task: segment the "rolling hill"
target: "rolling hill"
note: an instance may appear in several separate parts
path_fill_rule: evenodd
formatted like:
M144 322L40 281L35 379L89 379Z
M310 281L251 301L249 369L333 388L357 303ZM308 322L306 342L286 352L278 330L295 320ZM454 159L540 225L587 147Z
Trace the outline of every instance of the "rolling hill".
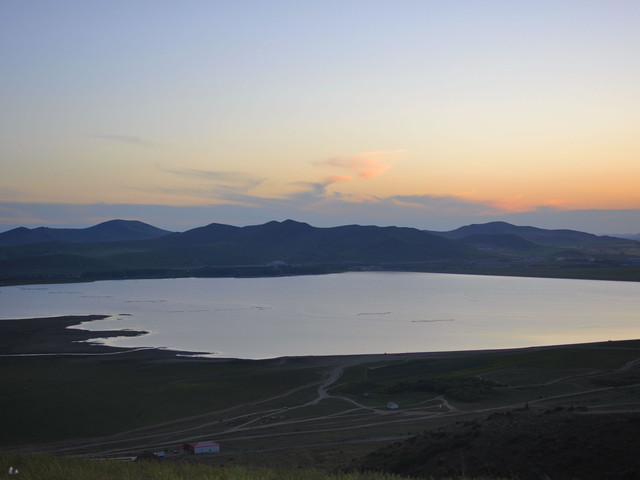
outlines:
M328 228L319 228L291 220L281 222L272 221L262 225L242 227L214 224L161 238L153 243L153 248L177 254L182 250L190 250L191 258L200 258L199 263L232 264L261 264L276 261L284 261L288 263L329 262L407 262L469 258L475 255L473 248L413 228L384 227L352 225Z
M139 221L125 220L111 220L85 229L59 228L40 227L32 229L21 227L0 233L0 246L14 246L52 242L67 242L78 243L123 241L148 239L160 237L172 233Z
M566 229L549 230L530 226L517 226L504 222L492 222L484 224L475 224L464 226L454 230L443 232L430 231L430 233L450 239L459 240L469 237L478 236L498 236L509 235L516 236L535 244L546 246L566 248L576 248L597 245L619 245L628 244L629 240L608 236L599 236L588 233Z

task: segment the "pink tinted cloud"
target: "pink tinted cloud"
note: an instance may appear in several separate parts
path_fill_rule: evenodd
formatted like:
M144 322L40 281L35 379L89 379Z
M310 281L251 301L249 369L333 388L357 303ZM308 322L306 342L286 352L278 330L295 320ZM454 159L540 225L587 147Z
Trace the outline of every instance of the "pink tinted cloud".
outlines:
M515 195L517 196L492 200L484 202L506 213L522 213L535 211L544 208L561 209L566 205L566 201L559 199L549 199L545 201L533 203L522 195Z
M472 191L465 192L455 193L451 195L451 196L459 198L468 198L473 196L476 194L476 190L470 190Z
M322 165L337 167L349 170L361 178L370 179L378 176L385 172L393 163L397 154L404 152L406 150L394 150L392 151L376 151L364 152L345 157L332 157L321 162Z
M328 177L327 177L325 181L328 185L329 184L344 182L348 182L353 180L354 179L350 176L332 175Z

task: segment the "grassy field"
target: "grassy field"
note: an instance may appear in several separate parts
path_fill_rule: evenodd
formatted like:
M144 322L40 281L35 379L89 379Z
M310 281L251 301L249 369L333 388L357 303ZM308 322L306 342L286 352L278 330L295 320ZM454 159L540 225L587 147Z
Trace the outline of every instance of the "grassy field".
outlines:
M16 345L11 339L25 339L25 331L30 332L31 346L23 344L32 356L20 356L18 352L0 357L0 374L6 388L0 389L0 449L4 463L19 455L39 453L65 457L107 458L130 457L163 450L166 464L191 464L195 458L182 453L182 443L201 440L218 440L221 453L197 458L197 462L230 468L265 468L289 471L316 469L332 473L357 469L367 455L430 431L487 418L494 414L525 409L540 413L562 409L606 415L633 414L640 411L640 340L495 351L328 357L302 357L255 361L211 359L179 356L174 352L151 350L129 350L59 342L83 333L63 327L78 319L49 319L60 328L57 345L42 341L27 320L6 324L0 335L5 345ZM263 478L312 478L304 477L267 476ZM390 401L399 405L399 409L388 409ZM37 346L51 350L35 352ZM174 478L197 478L189 475Z
M296 470L250 467L232 467L226 468L211 465L205 462L179 462L100 460L74 459L62 458L46 455L35 456L31 455L0 455L0 479L11 478L26 480L106 480L110 479L127 480L155 480L159 479L192 480L214 479L219 480L402 480L407 478L398 475L379 473L341 473L331 474L313 469ZM18 474L8 475L9 469L13 472L17 468Z
M12 385L0 394L2 425L0 442L4 445L32 442L67 440L80 437L107 435L184 417L229 409L240 404L250 404L289 391L318 380L321 374L321 368L293 362L284 368L264 362L257 364L242 361L212 362L189 360L184 361L147 359L145 353L133 353L113 357L88 358L63 356L49 357L13 357L0 360L0 375L6 385ZM297 392L299 399L292 393L293 402L311 398L312 392L306 394ZM239 408L237 414L252 410Z

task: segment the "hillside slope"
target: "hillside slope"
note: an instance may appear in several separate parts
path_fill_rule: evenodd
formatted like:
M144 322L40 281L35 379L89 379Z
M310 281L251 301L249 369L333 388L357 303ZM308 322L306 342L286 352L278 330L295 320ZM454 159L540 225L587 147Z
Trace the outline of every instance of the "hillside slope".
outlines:
M573 248L588 245L621 245L628 244L630 240L607 236L598 236L593 234L567 229L550 230L529 226L518 226L503 222L491 222L483 224L471 224L454 230L442 232L431 231L429 232L446 238L459 240L467 237L480 236L494 236L509 235L516 236L533 243L540 245L565 248Z
M0 246L15 246L35 244L47 242L65 242L80 243L126 241L156 238L172 233L139 221L127 220L111 220L85 229L59 228L40 227L32 229L21 227L0 233Z
M371 454L358 465L360 470L387 472L419 478L457 478L462 475L486 478L517 478L521 480L535 480L543 478L562 480L636 479L640 473L640 458L636 453L639 437L640 416L636 413L620 414L591 414L583 410L557 408L543 413L523 409L491 414L487 418L462 422L446 427L438 428Z

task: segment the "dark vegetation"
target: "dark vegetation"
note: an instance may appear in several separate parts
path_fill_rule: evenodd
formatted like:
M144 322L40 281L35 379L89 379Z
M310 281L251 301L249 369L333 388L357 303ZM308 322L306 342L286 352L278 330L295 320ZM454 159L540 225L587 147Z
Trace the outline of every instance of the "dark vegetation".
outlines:
M501 222L468 226L449 232L430 232L409 228L349 225L331 228L319 228L290 220L246 227L212 224L180 233L168 232L139 222L116 220L85 229L19 228L0 234L0 284L56 282L135 278L271 276L332 273L353 270L387 270L625 280L640 280L640 242L567 230L550 230L515 226Z
M364 470L388 472L420 478L436 478L461 476L517 478L521 480L536 480L546 478L565 480L636 479L640 474L640 457L636 454L640 443L640 413L610 415L590 414L587 408L557 407L543 412L521 409L491 414L485 418L459 422L453 425L431 429L404 442L399 442L370 454L359 467Z
M449 399L465 402L475 402L484 397L493 395L496 393L495 389L499 384L490 380L472 376L454 376L450 377L437 377L411 381L398 382L387 388L386 392L392 394L396 394L408 392L424 392L442 395L446 395Z

